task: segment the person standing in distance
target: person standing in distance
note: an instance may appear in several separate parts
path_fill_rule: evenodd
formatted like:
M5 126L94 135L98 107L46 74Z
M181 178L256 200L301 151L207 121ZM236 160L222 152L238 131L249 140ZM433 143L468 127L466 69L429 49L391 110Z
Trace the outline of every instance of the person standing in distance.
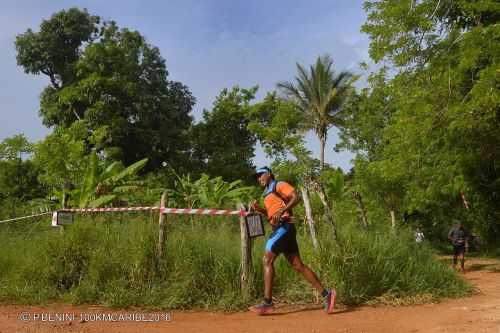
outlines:
M292 208L296 206L300 199L295 189L289 184L285 182L275 180L274 176L270 168L266 167L258 168L255 175L260 186L264 188L264 204L265 208L261 208L256 200L252 203L252 209L264 215L266 215L272 227L273 231L266 243L265 252L263 260L264 270L264 299L263 303L250 307L249 310L260 315L270 312L273 308L272 295L272 289L274 273L274 261L282 252L289 264L307 280L315 289L319 291L324 299L324 308L327 313L333 313L336 298L336 294L335 290L328 290L323 287L316 274L307 266L302 261L300 257L299 250L296 238L296 230L292 220Z
M420 244L421 243L425 240L425 236L420 226L417 226L417 228L415 232L415 239L416 243Z
M460 257L461 269L462 273L465 273L464 262L465 264L465 253L468 248L468 240L469 236L467 231L464 227L462 221L457 221L454 227L451 228L448 234L448 238L452 243L454 251L453 258L453 268L456 269L457 261L458 257Z

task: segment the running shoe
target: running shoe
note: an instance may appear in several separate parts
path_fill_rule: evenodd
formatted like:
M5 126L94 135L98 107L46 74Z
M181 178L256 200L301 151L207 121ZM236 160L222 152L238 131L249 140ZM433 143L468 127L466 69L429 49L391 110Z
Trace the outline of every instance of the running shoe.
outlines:
M334 312L334 308L336 299L336 294L335 290L330 290L325 298L324 304L324 308L326 312L326 313L330 314Z
M267 313L272 312L274 305L273 307L273 303L268 304L268 303L263 302L263 303L256 305L250 307L249 310L259 315L262 315Z

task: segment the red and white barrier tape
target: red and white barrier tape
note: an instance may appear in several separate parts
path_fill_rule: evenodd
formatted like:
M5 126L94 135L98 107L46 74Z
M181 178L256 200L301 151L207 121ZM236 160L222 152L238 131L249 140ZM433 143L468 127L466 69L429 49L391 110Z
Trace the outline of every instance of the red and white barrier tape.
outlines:
M228 210L206 209L196 209L164 208L160 208L160 212L164 214L169 214L200 215L223 216L228 216L233 215L244 216L248 215L248 212L241 210Z
M153 210L157 210L160 208L156 206L152 206L150 207L125 207L103 208L77 208L61 209L57 211L62 212L114 212L133 211L142 211Z
M209 209L183 208L168 208L164 207L162 208L156 206L152 207L129 207L107 208L82 208L62 209L57 211L62 212L113 212L132 211L159 210L163 214L191 215L200 215L223 216L237 215L240 216L246 216L248 213L242 210L231 210Z
M160 213L165 214L188 215L199 215L222 216L247 216L249 213L243 210L231 210L209 209L174 208L169 208L154 206L148 206L144 207L126 207L104 208L73 208L63 209L55 211L15 218L0 221L0 223L10 222L20 220L52 214L53 216L53 220L52 224L56 226L57 215L54 213L61 212L67 212L71 213L84 212L92 213L97 212L118 212L137 211L160 210Z
M112 208L84 208L64 209L53 212L52 226L59 226L58 217L58 213L63 212L70 212L68 213L77 212L117 212L132 211L159 210L161 215L162 214L195 215L225 216L237 215L242 217L248 215L249 213L243 210L228 210L206 209L187 209L171 208L159 207L156 206L152 207L134 207Z
M15 218L13 218L5 220L0 221L0 223L3 223L16 221L30 218L42 216L51 214L54 212L47 212L43 213L37 214L32 215Z

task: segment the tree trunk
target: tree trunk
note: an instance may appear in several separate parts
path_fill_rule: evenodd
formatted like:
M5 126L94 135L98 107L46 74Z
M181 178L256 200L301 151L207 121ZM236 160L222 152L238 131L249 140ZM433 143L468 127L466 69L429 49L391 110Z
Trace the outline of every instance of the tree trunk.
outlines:
M320 138L320 170L324 170L325 161L325 153L326 139L326 135L322 135Z
M81 120L80 116L78 114L73 107L70 107L73 113L79 122L79 120Z
M391 209L390 211L391 221L391 225L393 230L395 230L396 224L395 211Z
M464 193L461 190L460 195L461 197L465 208L468 209L469 209L469 204L465 197Z
M67 201L67 197L66 188L64 185L63 190L62 197L61 208L64 209L66 208Z
M61 206L62 204L62 209L64 209L68 207L68 203L70 196L70 191L74 189L74 185L68 180L65 180L62 190L63 190L62 195L62 199Z
M306 218L309 228L312 241L314 249L316 250L318 248L318 244L316 234L314 222L312 212L309 195L309 193L306 187L301 185L300 189L302 194L302 197L304 204L306 214Z
M368 226L368 222L366 214L366 209L363 203L361 195L359 192L353 191L352 193L353 197L357 204L360 211L361 219L361 223L362 227L367 228Z
M333 240L337 240L337 234L336 227L332 210L330 207L330 203L322 185L316 181L312 180L311 183L318 194L322 203L324 207L324 215L326 219L327 222L331 225L332 231L332 236Z

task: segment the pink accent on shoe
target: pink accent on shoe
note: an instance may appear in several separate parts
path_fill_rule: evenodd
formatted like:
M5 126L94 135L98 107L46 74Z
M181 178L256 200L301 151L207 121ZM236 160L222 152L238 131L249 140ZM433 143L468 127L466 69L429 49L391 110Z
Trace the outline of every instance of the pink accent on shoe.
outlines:
M255 313L259 315L263 315L265 314L273 311L273 305L271 304L272 305L258 304L260 305L255 305L248 308L250 311Z
M335 290L331 290L328 295L326 313L330 314L334 312L334 308L336 300L336 294Z

